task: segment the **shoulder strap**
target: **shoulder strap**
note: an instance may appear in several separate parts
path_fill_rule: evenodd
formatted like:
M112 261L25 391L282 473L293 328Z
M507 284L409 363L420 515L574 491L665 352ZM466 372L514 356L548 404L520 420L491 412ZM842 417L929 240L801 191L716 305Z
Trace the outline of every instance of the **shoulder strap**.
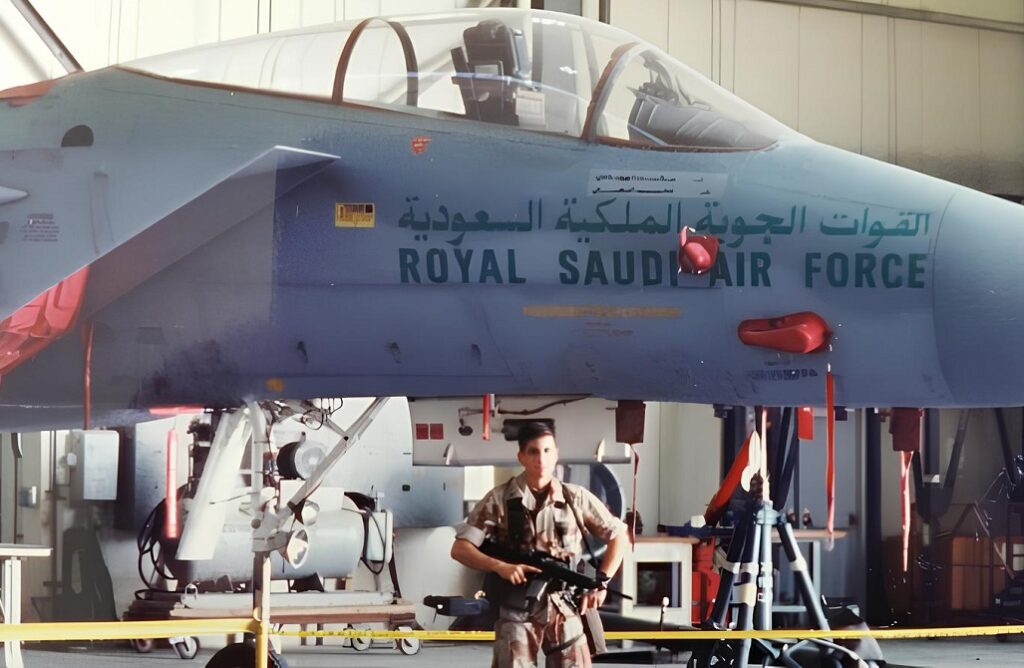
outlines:
M567 504L581 532L582 540L591 559L591 563L595 569L599 569L599 564L587 538L588 531L578 515L574 504L572 501L572 491L567 484L563 483L564 490L564 495Z
M521 550L526 542L526 512L521 497L506 497L506 511L509 547L514 550Z

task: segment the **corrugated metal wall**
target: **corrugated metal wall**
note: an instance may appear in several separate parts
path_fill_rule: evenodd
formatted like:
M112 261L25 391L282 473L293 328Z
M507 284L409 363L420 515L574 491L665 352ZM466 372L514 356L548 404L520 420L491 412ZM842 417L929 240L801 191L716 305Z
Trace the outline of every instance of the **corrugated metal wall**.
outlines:
M987 192L1024 196L1024 33L1003 31L754 0L645 0L641 3L613 0L611 22L649 40L783 122L820 141L967 185ZM1012 23L1024 23L1024 4L1018 0L955 1L951 0L876 0L876 4L967 14Z
M163 0L34 0L34 5L86 69L93 69L150 55L187 48L199 44L225 40L266 32L379 15L448 10L470 4L477 5L489 3L460 0L199 0L167 2ZM63 71L10 3L4 0L0 4L0 71L0 88L63 75Z
M1014 23L1024 23L1024 3L1020 0L858 0L864 3L917 10L945 13L956 15Z

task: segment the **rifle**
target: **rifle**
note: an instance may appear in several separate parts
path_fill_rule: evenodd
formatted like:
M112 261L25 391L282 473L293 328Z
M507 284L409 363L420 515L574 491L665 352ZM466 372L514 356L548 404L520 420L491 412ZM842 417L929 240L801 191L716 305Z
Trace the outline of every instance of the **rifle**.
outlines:
M493 541L486 541L479 547L480 551L489 556L511 564L516 564L532 566L540 570L540 574L532 574L528 576L548 581L558 581L578 590L589 591L601 588L606 581L573 571L565 562L556 559L546 552L537 550L531 550L527 552L512 550L502 546ZM617 590L605 588L609 595L613 595L623 599L633 600L633 597Z

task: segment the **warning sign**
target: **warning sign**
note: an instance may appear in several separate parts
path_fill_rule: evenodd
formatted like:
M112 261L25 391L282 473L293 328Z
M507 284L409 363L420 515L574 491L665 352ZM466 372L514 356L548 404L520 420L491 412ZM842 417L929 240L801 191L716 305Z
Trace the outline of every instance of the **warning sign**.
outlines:
M341 228L371 228L375 227L375 205L372 203L336 203L335 220L336 227Z

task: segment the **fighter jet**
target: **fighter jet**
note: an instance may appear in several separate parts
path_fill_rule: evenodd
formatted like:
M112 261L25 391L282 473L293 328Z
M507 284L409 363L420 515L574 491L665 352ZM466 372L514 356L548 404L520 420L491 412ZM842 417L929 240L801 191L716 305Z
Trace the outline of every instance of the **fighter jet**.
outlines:
M486 9L340 23L208 45L0 92L0 424L8 430L79 421L84 401L101 422L129 421L170 406L231 407L245 400L326 396L572 395L746 405L822 404L830 368L839 405L974 406L1024 404L1024 350L1015 342L1024 313L1024 288L1016 275L1024 236L1024 206L819 143L786 127L652 45L616 28L573 16L538 11Z

